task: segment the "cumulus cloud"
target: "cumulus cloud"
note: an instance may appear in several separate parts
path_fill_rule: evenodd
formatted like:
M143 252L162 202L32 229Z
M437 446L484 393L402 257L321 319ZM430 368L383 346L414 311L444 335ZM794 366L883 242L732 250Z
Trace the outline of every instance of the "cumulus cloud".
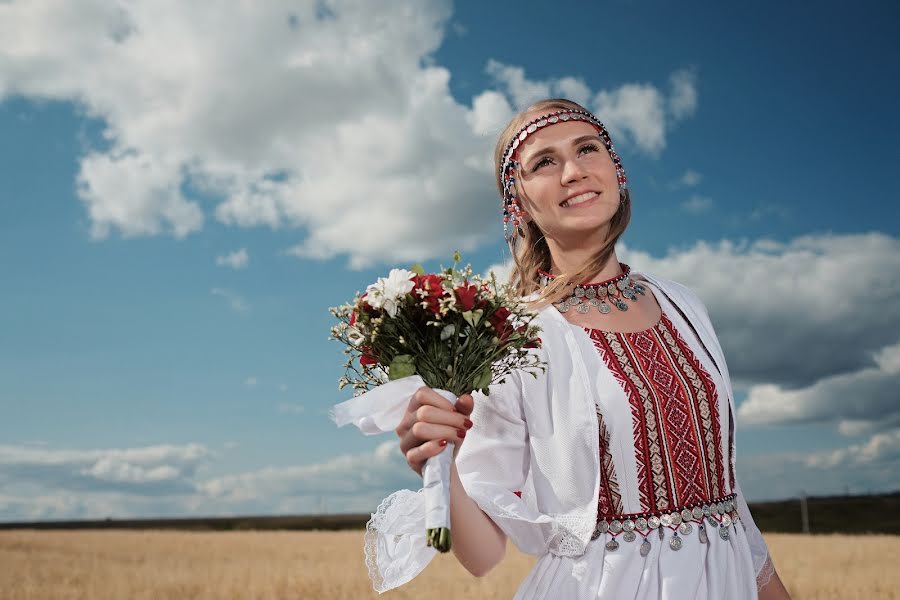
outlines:
M93 519L109 517L122 518L151 516L316 513L325 508L330 512L372 512L386 495L400 488L419 489L422 481L409 468L395 440L384 442L372 450L339 455L316 464L281 467L266 467L241 473L209 478L202 477L202 468L219 458L202 444L103 450L38 450L22 446L0 446L0 520Z
M197 443L183 446L164 445L125 449L93 450L68 450L40 449L23 446L0 446L0 481L35 484L73 491L113 491L138 493L144 495L158 495L178 493L192 493L194 489L193 480L198 468L212 458L212 452Z
M858 437L900 424L900 316L900 240L882 233L804 235L782 243L775 240L700 242L655 256L620 242L617 246L617 258L636 269L674 280L692 288L706 305L723 348L736 392L748 395L739 408L741 424L771 424L832 423L845 435ZM508 277L513 265L508 260L485 269Z
M702 179L702 175L698 172L688 168L681 176L667 185L668 189L675 190L687 187L693 187L699 184Z
M222 297L227 300L229 305L235 312L242 313L249 312L250 308L249 304L237 293L231 290L222 288L212 288L209 292L213 295Z
M671 249L660 258L641 251L623 247L618 258L640 269L681 282L695 290L707 306L729 362L730 371L737 387L773 384L790 391L805 388L827 377L853 373L876 365L874 354L899 342L900 333L900 239L876 232L859 234L807 234L784 242L771 240L698 242L688 247Z
M709 211L713 205L712 199L708 197L695 194L683 203L682 203L681 208L685 211L694 214L700 214Z
M220 505L227 506L232 510L253 512L264 511L273 498L278 498L280 507L305 505L314 506L321 495L329 499L329 510L354 511L364 512L373 510L386 495L399 488L420 489L421 481L408 467L396 441L384 441L372 451L341 455L318 464L282 467L270 467L209 480L200 485L202 493Z
M806 387L791 390L775 384L760 384L751 386L747 398L740 407L738 412L743 424L790 424L812 422L837 422L841 433L855 436L882 428L900 426L900 341L894 344L883 348L872 354L873 365L851 372L825 377Z
M225 266L236 270L245 269L249 262L249 256L245 247L225 255L221 255L216 258L216 264L219 266Z
M764 454L742 458L738 450L737 471L742 488L758 500L796 497L803 493L811 495L876 493L896 490L896 482L900 480L900 428L894 428L870 436L866 439L843 448L823 450L807 453L792 452Z
M515 108L522 109L537 100L551 96L567 97L590 109L601 119L619 148L625 145L652 156L658 156L666 144L666 134L677 122L691 116L697 108L696 70L691 68L678 70L670 76L670 95L651 83L627 83L613 89L592 91L582 79L568 75L541 81L528 78L523 68L492 60L488 62L487 71L499 88L505 92Z
M647 82L596 92L574 73L547 82L528 79L521 67L488 62L498 88L475 94L470 107L454 99L449 90L450 73L433 59L449 27L450 2L332 0L324 11L322 3L230 3L226 11L175 1L114 3L91 0L74 5L60 0L16 0L0 4L0 96L69 101L103 126L102 143L80 158L76 189L89 217L91 237L169 235L180 238L201 230L210 216L229 226L295 229L298 239L285 254L320 260L345 254L353 267L443 256L453 249L468 251L496 235L497 206L490 155L496 133L512 114L512 106L551 93L569 96L600 110L613 130L632 140L639 151L656 152L663 147L666 125L689 115L697 101L691 74L678 72L671 76L669 96ZM196 196L214 201L207 216ZM441 222L439 230L420 226L424 222Z

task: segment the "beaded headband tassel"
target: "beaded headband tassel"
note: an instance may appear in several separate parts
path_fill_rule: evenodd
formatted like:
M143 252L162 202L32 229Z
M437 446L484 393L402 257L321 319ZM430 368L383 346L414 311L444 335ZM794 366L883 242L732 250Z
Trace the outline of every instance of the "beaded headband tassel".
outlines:
M503 154L500 171L503 194L502 207L503 211L504 237L509 244L517 234L524 235L521 229L522 219L521 207L516 196L515 184L517 171L520 167L517 150L529 135L545 127L560 123L579 120L589 123L599 130L600 137L615 165L619 189L620 199L624 201L624 193L627 188L627 178L619 157L615 151L609 135L604 125L593 115L585 110L563 109L542 116L527 123L512 137ZM512 222L512 232L508 226Z

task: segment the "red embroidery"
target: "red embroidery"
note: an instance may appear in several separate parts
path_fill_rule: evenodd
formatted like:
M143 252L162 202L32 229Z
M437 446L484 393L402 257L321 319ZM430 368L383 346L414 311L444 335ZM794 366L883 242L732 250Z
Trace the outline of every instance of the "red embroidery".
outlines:
M716 389L713 380L664 313L657 326L641 332L621 333L587 330L601 356L627 395L632 411L638 486L642 510L653 511L681 505L706 501L725 494Z

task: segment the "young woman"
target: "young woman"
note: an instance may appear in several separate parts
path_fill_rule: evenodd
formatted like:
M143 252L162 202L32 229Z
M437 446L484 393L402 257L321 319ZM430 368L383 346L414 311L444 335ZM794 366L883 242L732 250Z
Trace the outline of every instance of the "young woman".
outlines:
M581 106L565 99L540 101L515 117L500 136L495 157L507 236L515 261L513 280L521 294L537 307L546 373L536 378L518 374L491 388L490 396L463 395L455 406L427 387L416 392L396 433L410 467L419 474L426 459L440 452L449 440L455 444L451 481L451 525L454 556L474 576L484 575L503 559L508 537L521 551L540 556L514 598L673 599L737 600L790 598L774 569L766 544L749 512L734 472L734 402L727 366L704 305L691 290L675 282L632 270L617 259L614 246L630 222L631 205L624 168L602 123ZM376 590L390 589L416 576L434 554L424 543L424 524L410 517L421 513L421 494L404 491L386 499L370 523L367 552ZM396 523L404 518L407 534L397 534Z

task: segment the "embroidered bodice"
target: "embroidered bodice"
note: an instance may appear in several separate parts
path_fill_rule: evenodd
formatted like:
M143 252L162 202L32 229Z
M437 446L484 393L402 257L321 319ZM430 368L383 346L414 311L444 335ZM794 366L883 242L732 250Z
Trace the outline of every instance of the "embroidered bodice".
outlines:
M664 311L657 323L646 330L635 332L615 332L585 328L599 354L624 391L630 406L640 502L638 511L657 511L706 502L723 497L734 489L732 456L723 457L718 396L714 381ZM610 448L610 433L599 409L597 413L600 422L601 492L598 500L600 516L627 512L619 488L619 477L614 468Z

